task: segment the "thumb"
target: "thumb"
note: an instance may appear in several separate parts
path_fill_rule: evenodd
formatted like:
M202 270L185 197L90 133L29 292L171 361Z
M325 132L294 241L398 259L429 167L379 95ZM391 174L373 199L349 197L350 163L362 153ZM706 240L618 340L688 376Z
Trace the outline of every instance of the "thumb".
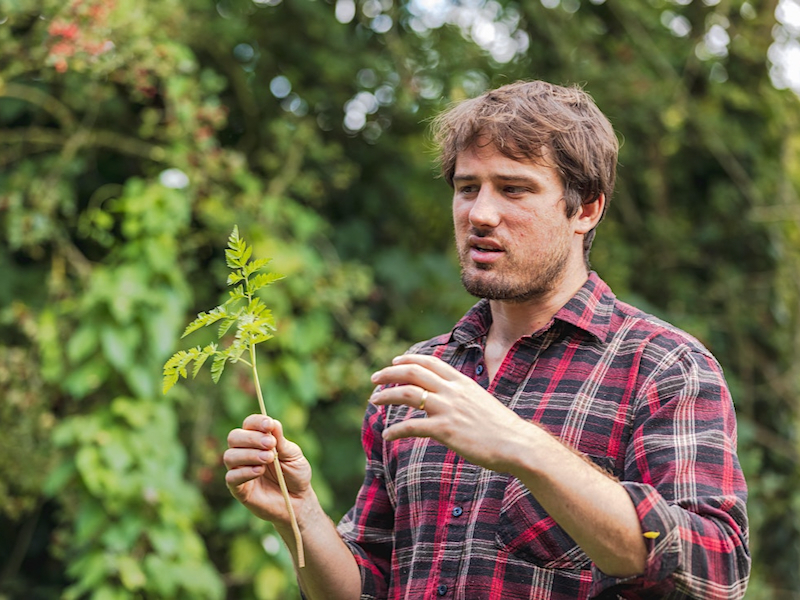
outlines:
M302 457L302 452L297 444L289 440L284 436L282 424L279 420L274 420L273 434L276 439L276 450L282 461L297 459Z

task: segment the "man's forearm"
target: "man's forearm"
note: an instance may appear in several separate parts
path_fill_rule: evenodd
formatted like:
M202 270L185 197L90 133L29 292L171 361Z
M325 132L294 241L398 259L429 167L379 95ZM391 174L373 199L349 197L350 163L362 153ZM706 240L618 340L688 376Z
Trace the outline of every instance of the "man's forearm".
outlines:
M537 452L515 452L518 457L510 470L530 491L547 512L575 541L593 561L601 571L609 575L623 577L644 573L647 550L634 504L622 485L598 470L545 431L533 424L526 424L526 429L516 441L537 447Z
M305 567L297 570L299 582L304 593L309 600L357 600L361 594L361 578L359 569L350 550L342 540L333 523L318 503L315 495L297 510L299 524L303 540L305 559ZM284 540L296 562L297 551L290 524L276 524L276 529Z

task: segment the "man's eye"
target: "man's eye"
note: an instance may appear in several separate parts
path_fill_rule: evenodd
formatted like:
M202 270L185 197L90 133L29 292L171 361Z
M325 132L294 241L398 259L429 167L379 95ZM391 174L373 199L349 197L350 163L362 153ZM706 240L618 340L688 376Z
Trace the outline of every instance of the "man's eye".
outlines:
M505 186L505 193L511 195L519 195L524 193L527 191L524 187L516 186Z

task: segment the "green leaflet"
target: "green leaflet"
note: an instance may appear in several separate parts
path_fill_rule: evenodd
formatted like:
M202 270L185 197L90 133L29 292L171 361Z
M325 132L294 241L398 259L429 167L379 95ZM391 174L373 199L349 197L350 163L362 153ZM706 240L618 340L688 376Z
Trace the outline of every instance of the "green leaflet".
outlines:
M217 337L221 339L228 334L232 327L236 327L232 342L222 350L214 343L176 352L163 366L163 392L167 393L181 378L188 378L189 368L192 364L192 377L196 377L205 363L211 358L211 378L217 384L227 363L249 362L241 357L257 344L271 339L275 330L275 321L272 313L255 293L284 277L280 274L262 272L272 259L262 258L251 260L252 248L239 235L238 226L234 226L228 240L228 247L225 252L226 263L232 271L227 277L227 285L234 285L227 301L207 312L201 312L186 328L182 337L218 322Z
M197 330L214 323L219 320L226 317L227 313L223 305L215 308L207 313L203 312L199 313L196 319L187 326L182 336L182 338Z
M226 361L227 357L224 353L220 353L215 357L211 367L211 376L214 383L218 383L225 366Z
M247 289L248 293L252 294L261 289L270 285L276 281L283 279L282 275L274 273L260 273L247 283Z
M231 269L244 268L252 253L252 248L247 246L244 240L239 237L238 226L235 225L233 231L229 237L228 248L225 252L226 262Z

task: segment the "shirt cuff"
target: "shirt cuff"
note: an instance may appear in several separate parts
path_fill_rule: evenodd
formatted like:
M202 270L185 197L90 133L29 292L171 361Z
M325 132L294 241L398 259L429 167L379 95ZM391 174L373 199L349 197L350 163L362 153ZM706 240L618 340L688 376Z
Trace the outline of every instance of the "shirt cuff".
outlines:
M641 526L648 552L644 574L623 578L610 576L603 573L593 564L592 569L593 580L591 597L614 597L625 590L633 593L624 597L637 598L640 592L649 597L665 594L674 589L674 582L671 576L680 564L681 542L678 521L675 514L660 494L650 485L631 482L620 482L634 503ZM607 595L613 589L615 594Z
M352 553L355 559L361 575L361 600L377 600L380 598L385 598L388 592L385 577L360 545L344 538L343 540Z

